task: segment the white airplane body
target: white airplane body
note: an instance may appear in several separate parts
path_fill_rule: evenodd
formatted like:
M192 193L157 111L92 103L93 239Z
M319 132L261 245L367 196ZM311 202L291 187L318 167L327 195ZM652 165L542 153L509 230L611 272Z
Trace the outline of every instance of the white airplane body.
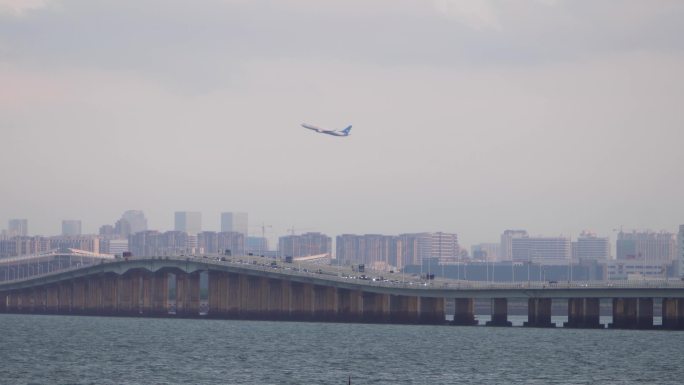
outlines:
M301 126L307 129L315 131L319 133L327 134L329 135L341 137L345 137L350 135L350 131L352 127L351 125L342 130L328 130L304 123Z

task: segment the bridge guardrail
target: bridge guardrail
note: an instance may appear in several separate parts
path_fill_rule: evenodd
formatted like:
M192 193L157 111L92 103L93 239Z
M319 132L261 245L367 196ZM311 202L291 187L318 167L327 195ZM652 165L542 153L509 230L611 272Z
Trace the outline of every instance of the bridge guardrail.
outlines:
M440 279L433 281L407 279L406 275L400 273L401 281L394 275L392 280L383 280L361 279L357 276L345 274L349 271L340 268L323 271L322 267L330 268L332 266L312 265L305 264L305 268L285 267L281 264L274 266L250 263L235 258L244 258L250 261L257 261L256 257L235 257L222 261L209 258L191 257L163 256L165 257L135 257L128 260L120 259L103 259L98 263L81 266L76 266L29 277L0 282L0 288L5 284L18 283L65 273L95 266L141 260L170 260L184 262L188 261L216 266L237 265L248 270L270 272L277 270L281 273L288 276L311 277L332 281L358 284L373 287L421 289L427 290L444 289L469 290L548 289L576 289L580 290L593 289L661 289L684 288L684 280L672 280L606 281L564 281L492 282L453 280ZM320 271L309 271L309 268Z

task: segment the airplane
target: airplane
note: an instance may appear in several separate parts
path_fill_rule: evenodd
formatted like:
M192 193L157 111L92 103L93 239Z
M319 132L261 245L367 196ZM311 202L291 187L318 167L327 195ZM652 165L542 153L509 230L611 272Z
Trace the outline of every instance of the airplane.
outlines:
M350 131L352 127L352 125L350 125L344 129L342 130L328 130L304 123L301 126L310 130L317 131L315 132L341 137L345 137L350 135Z

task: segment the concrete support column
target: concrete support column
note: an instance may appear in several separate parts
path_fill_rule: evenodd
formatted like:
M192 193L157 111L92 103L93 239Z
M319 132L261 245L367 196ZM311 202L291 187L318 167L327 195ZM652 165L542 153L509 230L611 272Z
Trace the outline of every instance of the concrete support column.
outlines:
M265 283L267 287L267 297L266 302L267 306L266 311L270 320L279 320L286 319L290 312L285 312L283 308L283 300L282 281L277 279L267 279Z
M362 320L363 308L363 294L361 291L344 289L338 289L338 319L347 322L356 322Z
M663 329L676 330L684 330L684 299L680 298L664 298L662 301L662 325Z
M8 296L6 292L0 292L0 313L4 313L7 312L7 302Z
M123 315L131 315L136 313L133 310L132 283L132 278L130 274L125 274L127 275L118 276L116 281L117 287L117 313Z
M452 323L454 325L468 326L477 325L479 321L475 320L474 309L474 300L471 298L455 298L455 308L454 317Z
M24 289L20 291L19 296L19 308L21 312L26 313L31 311L31 301L30 290L26 289Z
M51 285L46 287L47 301L46 311L52 314L57 313L59 308L59 287L56 285Z
M418 304L418 297L413 296L391 295L390 298L390 322L394 323L409 324L418 323L419 319Z
M58 312L62 314L66 314L71 313L72 309L72 296L73 286L71 281L65 281L58 284L59 295Z
M420 297L420 322L424 324L445 324L445 299L441 297L440 298L430 297Z
M189 317L194 317L199 316L200 298L200 273L198 272L188 273L180 272L176 274L176 313L178 316Z
M117 276L114 274L106 274L101 277L102 297L102 301L101 312L105 314L116 314L117 310L118 294L117 295L118 283Z
M613 298L613 322L608 326L612 328L633 329L653 329L653 298ZM667 312L666 308L663 312Z
M292 307L292 318L298 320L311 320L313 313L313 286L314 285L296 282L292 282L291 285Z
M168 284L168 272L156 272L150 275L150 286L151 291L150 295L151 299L151 313L157 316L168 316L168 299L169 295Z
M362 292L363 300L362 320L365 322L378 322L379 318L379 314L376 313L377 304L376 303L376 293Z
M86 312L90 314L96 314L100 311L101 301L101 282L100 277L95 276L87 277L86 286Z
M7 311L10 312L17 312L19 309L19 298L18 300L19 295L18 291L14 291L7 293Z
M217 271L209 271L208 276L208 303L209 307L208 312L208 316L214 318L221 318L227 316L228 306L228 273Z
M77 314L81 314L85 313L86 305L86 283L84 279L77 279L73 282L72 293L72 306L73 312Z
M314 285L313 288L313 307L314 305L313 312L314 319L322 321L332 321L336 319L338 304L338 296L336 288L323 286Z
M653 324L653 298L639 298L637 301L637 329L652 329L654 325Z
M552 300L549 298L530 298L528 301L528 321L524 322L523 326L528 327L555 327L555 323L551 323L551 310Z
M564 322L564 327L573 328L602 328L605 326L600 323L600 299L596 298L570 298L568 301L568 322Z
M389 302L389 296L383 294L367 292L363 292L363 307L362 318L364 322L385 322L385 296L387 296L387 302ZM387 316L389 312L389 303L387 303Z
M486 322L486 326L512 326L512 324L507 318L507 298L493 298L491 301L491 321Z
M178 272L174 274L175 276L175 309L176 315L180 316L184 316L186 312L185 305L186 294L187 278L187 273L183 272Z
M242 313L241 300L242 296L241 291L241 283L240 279L241 275L233 273L229 273L226 279L228 287L227 304L227 311L226 316L232 318L240 318Z
M291 282L286 280L280 280L281 288L281 293L282 298L281 313L284 318L288 319L291 317L292 309L292 301Z
M637 322L637 298L613 298L613 320L609 327L613 328L632 329L636 328Z
M240 301L241 317L248 319L259 319L261 315L260 313L261 305L260 303L261 299L261 280L257 277L242 274L239 276L240 288Z

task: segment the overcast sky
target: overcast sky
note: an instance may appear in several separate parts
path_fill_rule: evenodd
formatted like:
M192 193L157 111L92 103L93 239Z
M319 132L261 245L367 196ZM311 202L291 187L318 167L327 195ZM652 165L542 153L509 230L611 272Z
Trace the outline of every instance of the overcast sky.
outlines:
M607 236L618 227L674 231L684 220L684 1L621 1L289 0L258 1L240 0L190 1L164 0L0 0L0 229L12 218L28 218L30 233L58 234L62 219L82 219L85 232L96 232L100 225L114 222L125 209L144 209L152 229L172 229L174 210L202 211L204 230L218 230L220 211L248 211L251 224L270 223L278 236L289 228L323 231L333 236L342 233L457 232L463 245L497 240L506 228L523 228L534 234L575 236L585 228ZM299 127L304 122L339 129L353 123L352 135L345 139L317 134Z

